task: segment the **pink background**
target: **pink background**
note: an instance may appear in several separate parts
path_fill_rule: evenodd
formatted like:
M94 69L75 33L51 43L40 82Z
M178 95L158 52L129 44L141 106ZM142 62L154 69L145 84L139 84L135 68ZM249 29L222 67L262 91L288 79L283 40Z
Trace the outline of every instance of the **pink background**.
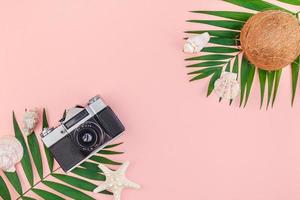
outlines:
M225 2L214 0L186 0L182 1L164 0L114 0L104 1L88 0L10 1L0 0L0 95L1 103L0 122L0 134L13 134L11 114L14 109L20 122L24 108L46 107L51 125L56 125L64 109L85 102L95 94L101 94L118 114L127 127L126 134L118 140L126 142L119 149L127 153L114 159L121 161L131 160L128 177L144 186L141 190L124 190L123 199L138 200L167 199L177 200L186 199L221 200L300 200L300 141L299 126L300 96L298 91L294 108L290 107L291 85L289 68L284 71L275 108L267 111L259 109L259 87L256 79L248 106L244 109L238 108L237 103L230 107L225 102L219 103L215 95L209 98L205 98L208 81L189 83L182 50L184 30L209 28L202 25L193 25L184 22L188 19L196 19L202 16L187 12L196 9L227 10L242 10ZM97 199L112 199L99 194ZM300 8L291 7L294 11Z

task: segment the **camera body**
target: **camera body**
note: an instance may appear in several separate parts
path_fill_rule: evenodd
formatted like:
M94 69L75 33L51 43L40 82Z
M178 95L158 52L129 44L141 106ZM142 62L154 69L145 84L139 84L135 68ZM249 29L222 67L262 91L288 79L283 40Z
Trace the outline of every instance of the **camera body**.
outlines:
M91 99L85 107L77 106L68 110L64 115L63 119L60 120L61 124L54 128L44 129L41 135L43 142L53 155L56 160L65 172L69 172L70 171L92 156L117 137L125 130L124 126L109 106L108 107L99 96L96 96Z

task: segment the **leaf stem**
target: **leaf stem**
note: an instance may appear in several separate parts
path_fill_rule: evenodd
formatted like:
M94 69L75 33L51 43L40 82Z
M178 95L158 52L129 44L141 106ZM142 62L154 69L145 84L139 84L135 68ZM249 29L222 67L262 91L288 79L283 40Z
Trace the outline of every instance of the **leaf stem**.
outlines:
M36 186L42 182L51 175L58 170L62 168L60 167L57 168L53 171L51 172L41 179L27 190L20 196L15 200L17 200L21 199L24 195L30 191Z

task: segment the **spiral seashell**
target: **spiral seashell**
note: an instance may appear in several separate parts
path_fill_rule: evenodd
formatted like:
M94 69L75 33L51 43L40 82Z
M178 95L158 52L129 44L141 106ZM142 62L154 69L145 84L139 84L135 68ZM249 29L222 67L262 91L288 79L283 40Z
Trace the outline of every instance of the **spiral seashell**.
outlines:
M15 170L15 164L16 164L21 161L21 160L23 156L23 149L21 144L15 137L11 136L4 136L0 138L0 168L5 171L10 172L14 172Z
M35 127L38 122L38 112L35 110L28 110L30 111L25 111L23 118L23 122L24 126L23 129L26 135L27 135L31 134Z
M193 36L187 39L185 45L184 43L184 47L183 51L186 53L197 53L201 52L201 51L208 43L210 39L210 37L209 33L206 32L199 35Z
M237 80L237 74L235 73L227 72L223 72L221 76L217 81L216 79L214 86L214 90L219 97L222 98L229 100L236 98L239 94L240 90L240 86L238 81Z

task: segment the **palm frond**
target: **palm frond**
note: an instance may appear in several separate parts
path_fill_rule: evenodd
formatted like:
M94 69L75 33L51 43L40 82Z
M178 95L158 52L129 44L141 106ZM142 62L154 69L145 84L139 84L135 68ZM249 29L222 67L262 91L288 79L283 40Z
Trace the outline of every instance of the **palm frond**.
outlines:
M220 60L226 60L234 57L232 55L216 54L212 54L210 55L206 55L194 57L188 58L184 60L189 61L205 60L213 60L211 61Z
M202 49L202 52L215 53L235 53L240 51L239 49L235 48L225 47L219 46L215 46L213 47L206 47Z
M89 159L99 163L113 165L121 165L122 163L114 161L105 157L101 156L93 155L95 156L93 156Z
M40 189L33 188L32 191L38 195L39 196L46 200L63 200L65 199L53 193Z
M238 38L240 34L241 33L236 31L222 30L194 30L190 31L185 31L185 33L194 34L201 34L207 32L208 32L210 36L226 38Z
M244 22L237 21L225 20L187 20L187 22L196 23L206 24L209 25L224 28L234 30L241 30L244 24Z
M235 39L227 38L211 37L209 41L209 43L214 44L222 45L227 46L238 46L239 44L239 40Z
M300 1L298 0L278 0L278 1L289 4L293 5L297 5L300 6Z
M51 200L56 200L65 199L56 194L50 192L45 189L36 189L41 184L43 184L49 188L51 188L57 192L73 199L95 199L80 190L91 191L97 186L90 182L71 175L75 175L91 180L103 181L107 178L101 173L103 173L98 167L99 163L114 165L118 165L122 164L105 157L99 155L113 155L122 154L122 152L112 150L112 148L117 147L123 143L112 144L105 147L105 149L99 151L97 155L93 156L90 161L86 161L76 168L69 174L61 174L57 172L60 168L53 169L54 160L50 152L45 147L45 155L47 158L47 163L42 162L42 152L37 138L34 132L27 137L28 147L24 138L13 111L13 124L15 131L16 138L20 141L24 150L24 155L21 161L22 167L28 182L33 184L33 174L31 177L32 167L33 165L36 169L40 180L37 182L24 192L22 186L20 178L17 172L4 172L4 173L8 180L7 184L0 175L0 197L6 200L12 199L7 186L10 183L19 195L18 199L32 200L33 198L27 194L31 191L44 199ZM43 127L49 127L45 110L43 110ZM47 178L51 176L64 182L65 184L47 180ZM50 170L50 174L45 174L43 164L47 164ZM103 191L102 194L112 194L110 191ZM30 153L32 158L33 162L30 161ZM29 165L26 160L26 159L29 159Z
M125 153L123 152L109 150L101 150L97 153L105 155L117 155Z
M243 12L227 11L192 11L190 12L197 13L212 15L216 16L230 19L239 21L243 21L244 22L248 20L254 14L250 13Z
M103 174L99 173L96 171L92 171L91 169L81 168L77 168L73 170L72 169L72 173L73 173L79 176L89 179L99 181L103 181L105 180L105 176Z
M83 200L81 199L88 200L94 200L94 198L80 191L66 185L59 183L57 183L53 181L43 181L43 184L51 188L56 191L69 197L76 200Z
M248 1L242 0L224 0L224 1L237 5L241 7L247 8L251 10L257 11L274 10L282 10L291 13L295 14L294 13L286 9L270 3L262 0L246 0Z
M190 68L199 67L209 67L222 65L226 63L227 62L221 61L207 61L209 62L204 62L191 65L186 66Z
M239 63L239 54L243 50L239 49L240 43L239 38L240 32L246 21L258 11L273 10L281 10L295 15L296 14L282 7L268 2L264 0L251 0L247 1L243 0L223 0L226 2L245 8L252 10L254 12L220 11L202 10L190 11L194 13L210 15L218 17L225 18L220 20L207 20L203 19L197 20L188 20L187 22L203 24L221 28L221 30L195 30L185 31L185 33L194 34L201 34L205 32L209 33L211 37L209 43L214 44L203 48L201 52L202 55L185 59L187 61L200 61L200 62L188 65L189 68L196 67L205 67L202 69L188 73L190 75L196 74L190 81L200 80L211 76L208 87L207 96L210 95L214 88L214 82L220 77L222 70L230 71L231 66L231 62L234 58L234 63L231 71L238 74L241 89L240 94L240 106L246 105L250 97L252 87L255 75L256 67L251 64L245 56L241 57L243 62ZM277 95L281 78L282 70L268 72L258 68L258 74L260 86L260 107L264 105L264 100L266 84L268 89L266 107L268 108L270 104L274 105ZM300 57L292 64L292 104L293 104L297 87L300 65L299 67ZM299 0L277 0L279 1L293 5L300 5ZM230 102L231 105L232 100Z

